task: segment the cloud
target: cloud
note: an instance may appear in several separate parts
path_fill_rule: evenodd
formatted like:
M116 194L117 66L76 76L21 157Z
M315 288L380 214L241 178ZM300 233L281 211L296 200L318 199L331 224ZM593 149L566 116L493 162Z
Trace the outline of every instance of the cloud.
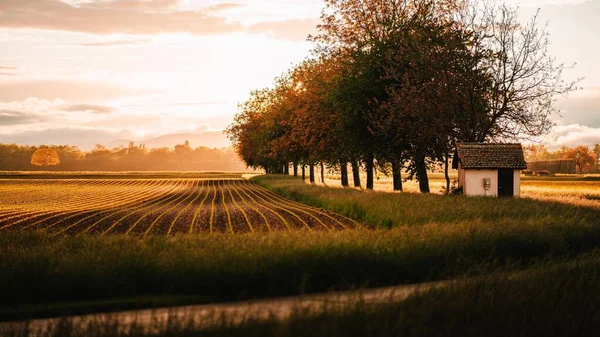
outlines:
M19 111L9 110L0 110L0 126L6 126L26 124L34 123L43 121L42 119L35 115Z
M241 23L229 22L226 18L216 15L220 7L213 6L209 9L191 10L184 10L178 9L179 0L157 0L153 1L133 0L92 1L69 3L57 0L1 0L0 5L0 12L2 16L0 27L11 28L30 28L51 30L70 31L98 34L122 33L129 34L151 34L185 32L196 35L211 35L224 34L242 30ZM221 6L222 10L228 6Z
M169 106L202 106L217 105L221 104L230 103L229 101L208 101L206 102L177 102L169 104Z
M33 113L47 112L50 111L57 110L57 107L65 106L66 102L62 100L44 100L37 98L33 97L25 100L20 101L16 101L6 102L0 101L0 110L6 110Z
M76 46L87 47L109 47L128 46L132 46L141 45L149 43L149 40L141 39L121 39L123 40L103 41L73 44Z
M24 100L30 97L36 97L47 100L62 99L68 101L85 101L108 100L125 97L139 96L153 93L155 91L148 89L139 89L125 88L103 83L68 81L40 80L38 81L26 81L4 82L0 83L0 101L19 101Z
M29 28L50 30L80 32L103 35L114 34L153 35L163 33L187 33L195 35L217 35L248 31L255 33L264 33L275 38L296 41L304 41L309 33L315 32L316 19L298 19L262 22L247 26L222 16L221 12L247 6L239 3L223 3L211 5L197 10L186 10L179 8L179 0L99 0L72 2L56 0L1 0L0 5L2 16L0 27L9 28ZM116 40L76 44L87 47L106 47L143 44L147 41L133 40Z
M13 71L15 71L18 69L16 67L2 66L0 66L0 76L15 76L18 74Z
M582 145L591 146L600 143L600 128L593 128L588 126L577 124L570 124L568 125L559 125L555 127L552 132L545 137L543 141L550 149L554 150L563 146L572 147Z
M21 101L4 102L0 101L0 133L6 134L20 132L32 129L39 129L63 127L82 127L101 126L93 124L114 117L112 113L118 109L109 106L90 104L68 104L66 101L58 99L54 100L45 100L37 98L29 98ZM105 125L105 128L111 128L119 124Z
M181 0L107 0L93 0L91 1L81 1L77 3L78 7L84 6L93 8L106 9L131 10L147 10L152 11L172 9L178 6L181 2Z
M600 86L587 86L583 90L575 92L565 99L560 99L557 104L561 111L562 118L560 120L561 124L581 124L593 127L600 127Z
M71 105L65 106L61 108L62 111L73 112L87 112L99 114L109 114L115 111L115 108L107 106L87 104L78 104L76 105Z
M75 124L80 125L89 121L103 119L102 115L108 115L117 109L107 106L88 104L68 104L63 100L58 99L54 100L45 100L37 98L29 98L21 101L4 102L0 101L0 132L9 133L23 131L32 128L49 128L67 125L71 126ZM84 113L77 113L75 112L86 112Z
M217 4L209 6L205 8L206 11L215 12L219 12L228 10L233 9L242 8L246 6L245 4L233 3L219 3L221 4Z
M263 22L255 24L249 27L250 32L257 33L266 33L267 35L277 39L281 39L293 41L305 41L308 35L316 33L316 26L318 21L313 19L291 19L293 20L275 21Z
M590 2L593 0L511 0L513 1L508 1L509 3L513 3L526 6L535 6L558 5L576 5L588 2Z
M115 139L127 139L134 138L134 134L127 130L96 129L90 128L76 128L66 127L64 128L57 128L41 130L32 130L10 134L0 134L0 143L14 143L24 145L39 145L43 144L50 145L58 145L71 144L76 145L85 150L93 148L95 144L107 144Z

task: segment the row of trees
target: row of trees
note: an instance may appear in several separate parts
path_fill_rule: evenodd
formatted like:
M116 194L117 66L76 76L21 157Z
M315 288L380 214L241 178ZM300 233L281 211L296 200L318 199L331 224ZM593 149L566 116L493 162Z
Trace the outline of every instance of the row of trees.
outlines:
M573 148L569 148L564 146L555 151L550 151L542 144L538 145L525 146L524 150L527 162L533 162L559 160L571 160L576 164L577 173L600 173L600 144L596 144L591 148L587 146L578 146Z
M76 146L24 146L12 144L0 144L0 170L9 171L24 171L46 169L58 171L190 171L205 170L228 171L240 171L245 170L245 164L240 160L233 149L221 150L204 147L192 148L186 142L171 148L161 148L147 149L143 144L137 145L130 143L128 147L120 147L112 149L108 149L101 145L97 145L94 149L88 152L79 150ZM39 149L48 149L54 151L58 157L58 162L47 156L50 151L42 151L42 155L33 156Z
M275 87L253 91L227 131L239 155L249 166L265 169L267 173L286 173L291 163L296 176L298 165L309 167L310 179L314 182L314 165L323 164L341 171L342 185L348 186L348 163L352 168L355 187L360 185L359 169L366 169L368 190L373 188L373 172L375 168L393 174L394 190L402 190L402 168L408 168L408 179L417 178L422 192L429 192L427 170L440 165L447 171L456 142L504 141L538 136L549 131L551 124L549 117L556 112L553 96L575 90L575 83L565 83L560 78L565 67L548 54L548 33L540 28L535 15L525 26L518 22L516 8L488 3L481 5L461 0L326 0L317 35L308 38L315 44L311 56L275 80Z

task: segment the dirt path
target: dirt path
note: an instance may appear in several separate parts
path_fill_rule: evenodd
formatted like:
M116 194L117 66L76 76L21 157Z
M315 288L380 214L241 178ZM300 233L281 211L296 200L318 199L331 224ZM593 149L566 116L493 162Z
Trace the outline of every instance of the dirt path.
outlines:
M295 312L301 311L317 315L327 309L343 308L348 305L359 301L369 304L399 302L420 291L443 287L453 281L442 281L444 282L425 283L345 292L329 293L231 303L198 305L130 311L104 314L96 314L25 321L6 322L0 323L0 335L8 334L12 332L29 329L31 336L36 336L69 320L76 326L84 328L96 324L109 321L118 324L123 330L133 325L145 327L150 331L169 321L194 322L195 326L204 327L209 327L213 324L225 322L229 325L238 325L249 319L256 320L263 320L272 319L283 320L287 319Z

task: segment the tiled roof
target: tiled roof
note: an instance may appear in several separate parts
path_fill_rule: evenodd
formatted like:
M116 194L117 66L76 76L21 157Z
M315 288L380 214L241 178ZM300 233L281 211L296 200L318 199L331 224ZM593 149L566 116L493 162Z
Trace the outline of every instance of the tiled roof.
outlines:
M494 169L498 168L521 169L527 169L527 164L525 161L521 144L475 143L461 143L457 145L452 165L456 169L460 161L461 168L470 169Z

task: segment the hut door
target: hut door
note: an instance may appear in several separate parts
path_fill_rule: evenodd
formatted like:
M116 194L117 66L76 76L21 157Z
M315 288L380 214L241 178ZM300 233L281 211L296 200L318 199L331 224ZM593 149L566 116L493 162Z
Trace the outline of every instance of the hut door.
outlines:
M510 197L514 196L514 169L498 169L498 196L503 197Z

